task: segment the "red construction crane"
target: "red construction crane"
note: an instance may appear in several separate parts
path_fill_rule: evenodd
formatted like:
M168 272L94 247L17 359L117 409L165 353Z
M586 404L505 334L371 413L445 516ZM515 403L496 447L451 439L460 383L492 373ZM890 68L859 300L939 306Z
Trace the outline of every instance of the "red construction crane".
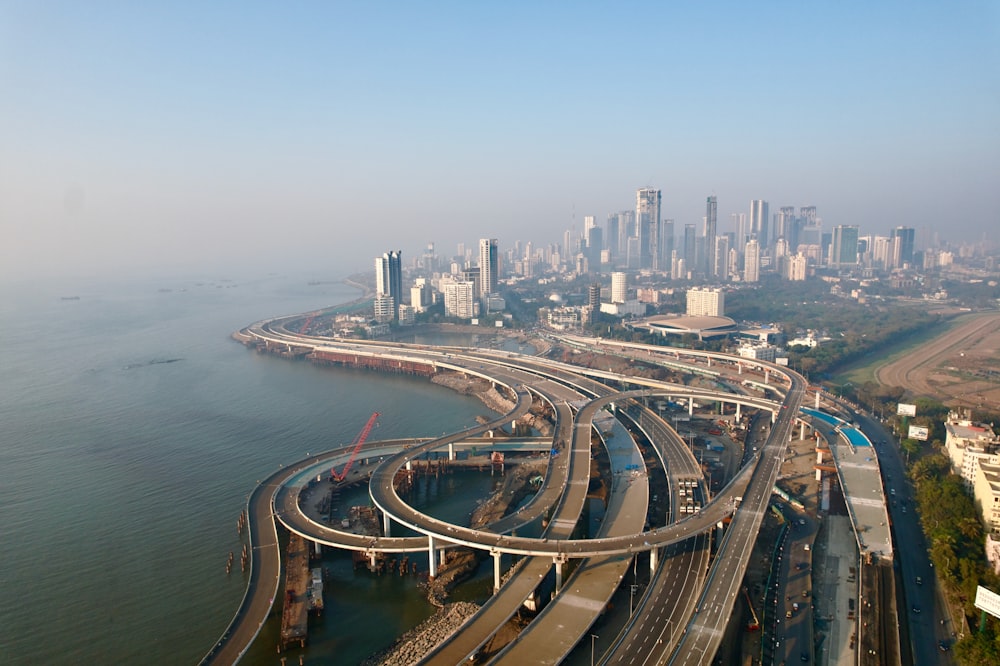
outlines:
M743 587L743 592L753 620L747 622L746 629L749 631L755 631L760 629L759 621L754 609L747 589Z
M305 333L310 325L319 313L311 313L306 319L303 324L299 329L299 333Z
M333 467L331 470L331 480L338 482L345 480L356 457L371 431L380 413L374 412L354 441L350 457L340 474Z

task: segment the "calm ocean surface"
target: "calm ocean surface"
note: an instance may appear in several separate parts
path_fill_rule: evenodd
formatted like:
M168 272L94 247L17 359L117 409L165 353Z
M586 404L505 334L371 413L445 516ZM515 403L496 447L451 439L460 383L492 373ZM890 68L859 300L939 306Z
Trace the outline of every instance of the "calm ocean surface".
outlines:
M229 333L261 318L307 311L353 299L357 292L339 282L309 286L309 276L273 276L251 280L169 280L0 286L0 664L195 664L222 633L242 598L245 579L238 571L225 575L226 555L241 548L235 522L257 480L280 465L352 440L374 410L383 413L371 439L434 435L469 426L485 409L480 402L418 379L325 368L254 354L229 338ZM353 573L348 557L331 554L326 564L335 578L327 587L327 613L311 633L306 662L354 664L433 612L410 578ZM271 625L242 664L277 664ZM480 493L491 481L481 478L449 481L468 496Z

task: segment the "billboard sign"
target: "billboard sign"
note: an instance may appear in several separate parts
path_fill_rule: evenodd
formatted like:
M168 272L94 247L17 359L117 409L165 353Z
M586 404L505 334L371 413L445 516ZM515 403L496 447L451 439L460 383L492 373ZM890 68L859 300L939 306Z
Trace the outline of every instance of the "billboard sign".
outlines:
M977 586L977 591L975 599L975 607L1000 619L1000 595L997 594L982 586Z
M912 417L916 415L916 407L914 404L898 403L897 408L897 415L904 416L908 416Z
M927 441L929 435L929 431L927 427L923 426L909 425L908 438L924 441Z

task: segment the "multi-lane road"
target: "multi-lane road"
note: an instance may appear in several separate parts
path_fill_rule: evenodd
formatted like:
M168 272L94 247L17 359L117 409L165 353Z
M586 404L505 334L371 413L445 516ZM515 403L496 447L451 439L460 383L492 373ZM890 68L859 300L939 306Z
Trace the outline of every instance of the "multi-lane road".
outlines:
M552 637L546 623L562 628L574 614L580 627L566 632L565 646L548 639L554 664L585 634L636 554L645 550L669 562L652 573L655 583L636 610L633 626L648 627L660 647L660 664L675 644L673 663L698 663L715 653L733 605L806 385L797 374L751 361L774 380L783 380L781 404L715 390L701 390L644 380L643 385L679 395L696 395L773 409L774 423L767 443L734 480L698 512L663 526L644 529L648 497L643 481L612 489L604 530L594 538L569 539L580 513L587 486L582 470L589 474L593 412L610 402L627 400L629 396L597 382L636 383L632 378L514 354L409 345L371 344L294 336L271 322L251 326L245 334L271 343L387 358L487 377L515 397L516 407L493 423L509 422L525 413L533 395L543 397L558 415L555 448L564 447L560 464L550 464L545 489L516 516L482 531L443 523L412 509L396 495L392 480L397 471L425 453L486 430L482 426L410 447L387 459L373 474L369 489L374 502L391 519L428 536L397 543L392 537L346 539L334 530L317 530L295 510L295 493L284 483L295 475L289 470L259 487L251 514L258 534L277 517L286 526L318 542L360 550L429 549L458 545L480 548L498 557L501 552L525 555L544 563L544 571L572 559L584 561L534 629L530 629L497 660L515 664L521 651L539 656L531 636ZM209 661L232 662L257 629L263 597L274 597L270 582L253 583L244 605ZM701 473L683 456L691 454L661 420L651 437L675 486L679 476ZM557 513L548 533L539 538L518 537L510 531L555 506ZM692 538L713 530L738 507L710 570L704 575L708 551L703 538ZM745 365L746 359L689 350L672 350L671 366L681 366L681 355L701 359L706 366ZM255 575L269 582L275 566L267 556L270 543L260 542L254 549ZM469 656L482 644L470 631L468 643L446 656L432 656L429 663L447 663L454 655ZM520 571L504 588L520 585L529 592L542 565ZM631 634L607 657L648 649ZM672 594L681 580L685 602L665 607L661 600ZM482 626L498 626L506 609ZM513 593L515 609L526 595ZM584 618L579 616L582 606L591 609ZM573 413L570 403L585 405Z

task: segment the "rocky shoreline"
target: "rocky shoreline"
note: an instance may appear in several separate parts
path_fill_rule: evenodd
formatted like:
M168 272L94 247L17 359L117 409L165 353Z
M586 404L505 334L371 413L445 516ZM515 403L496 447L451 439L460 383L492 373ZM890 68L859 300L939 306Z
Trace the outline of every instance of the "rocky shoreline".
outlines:
M454 602L440 608L436 613L416 627L402 635L391 647L362 662L362 666L395 666L417 663L439 644L453 634L464 622L478 611L479 605L468 602Z

